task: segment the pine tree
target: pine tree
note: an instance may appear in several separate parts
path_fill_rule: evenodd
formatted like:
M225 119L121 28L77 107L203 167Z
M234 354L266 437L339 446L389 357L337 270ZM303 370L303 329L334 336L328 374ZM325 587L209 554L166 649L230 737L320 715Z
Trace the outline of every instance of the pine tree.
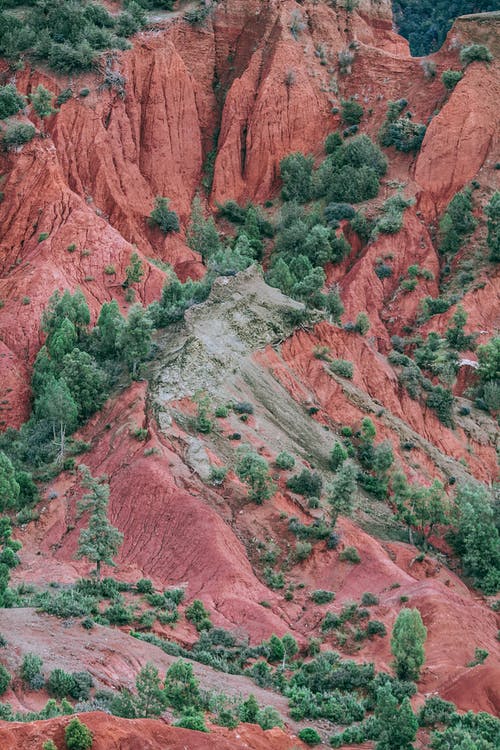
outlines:
M19 483L17 482L15 469L7 455L2 451L0 451L0 512L16 509L18 502L20 491Z
M49 302L42 315L42 330L50 337L55 331L59 329L66 317L74 324L77 334L79 342L85 340L88 326L90 323L90 312L84 296L81 290L77 289L73 295L66 289L62 295L58 290L50 297Z
M248 448L242 448L239 452L239 460L236 467L236 472L239 478L249 486L249 498L258 504L262 504L263 500L268 499L272 494L274 488L272 484L269 472L269 466L266 460L253 451Z
M357 484L357 470L352 461L346 460L339 469L333 481L327 488L327 499L330 506L330 514L332 530L335 526L339 515L349 515L352 511L353 502Z
M90 491L82 497L79 507L80 513L90 511L90 515L87 528L82 529L79 537L77 558L85 557L90 561L96 563L96 576L100 580L102 564L114 566L114 559L123 541L123 534L110 524L107 516L108 510L110 489L103 477L96 479L92 476L87 466L81 465L79 469L82 475L82 486Z
M411 750L413 741L416 737L418 722L413 712L408 697L404 698L402 704L398 708L398 699L392 694L390 683L378 688L375 712L375 719L378 730L378 741L375 750Z
M148 355L151 347L151 335L152 325L147 313L138 302L130 308L126 321L120 332L117 342L119 347L122 352L130 373L133 379L138 378L141 363L144 362Z
M54 441L58 446L57 463L62 462L66 448L66 435L76 429L78 417L78 406L73 398L65 380L50 376L42 392L35 400L34 411L35 417L39 420L46 420L52 428Z
M135 283L139 283L144 275L144 271L143 264L139 256L136 252L133 252L130 259L130 263L125 270L126 278L122 285L125 289Z
M105 373L88 353L75 347L71 352L65 355L62 361L61 377L65 382L77 406L79 422L83 422L103 405L106 399L108 391L107 377Z
M103 303L96 326L93 331L93 348L99 360L113 360L118 358L119 352L118 342L120 333L125 322L115 299L108 303Z
M170 666L166 673L164 683L164 692L167 704L178 711L182 711L192 707L198 707L200 700L199 683L193 672L193 668L191 664L183 660L179 659Z
M400 612L393 627L391 642L391 650L395 660L394 664L397 677L404 680L418 680L421 668L425 661L424 645L428 631L423 624L420 612L416 609L403 608Z
M488 218L487 224L488 230L487 241L490 251L490 260L494 262L500 262L500 192L496 191L485 208L485 212Z
M12 539L12 532L11 521L8 517L0 517L0 545L1 549L0 556L0 607L8 606L13 604L7 601L9 597L8 587L10 579L10 569L17 566L20 561L17 553L22 547L21 543Z
M272 266L266 275L266 281L270 286L279 288L285 295L290 295L296 280L285 260L279 257L272 265Z
M212 217L207 220L204 217L201 202L198 196L193 199L192 207L191 220L187 235L187 240L189 247L201 255L204 260L208 259L221 249L220 237Z
M157 717L162 713L166 706L167 700L161 686L158 670L153 664L148 662L140 671L136 679L137 698L135 702L136 706L136 716L139 718L146 718Z
M71 352L76 345L78 337L75 326L69 318L65 317L55 332L47 339L47 347L52 361L56 363L60 363L65 355Z

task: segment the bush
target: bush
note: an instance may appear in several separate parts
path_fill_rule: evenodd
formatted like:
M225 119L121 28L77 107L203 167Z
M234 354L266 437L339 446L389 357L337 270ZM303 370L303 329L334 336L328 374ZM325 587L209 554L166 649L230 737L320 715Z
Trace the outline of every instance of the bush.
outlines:
M354 368L353 364L349 361L341 359L333 359L330 364L329 368L333 373L337 375L345 378L352 379L354 372Z
M283 722L277 710L270 706L266 706L258 711L255 719L256 723L260 725L263 730L267 730L276 727L283 727Z
M33 653L28 653L24 655L21 667L20 674L23 681L33 690L33 683L39 684L39 678L41 674L43 663L42 659L37 655ZM42 687L43 685L43 678L42 680Z
M345 124L350 125L358 125L363 115L363 108L358 102L352 99L342 102L342 108L341 112L342 120Z
M209 612L205 608L201 600L196 599L186 608L185 615L188 620L194 624L198 632L210 629L211 625L209 617Z
M275 460L275 464L279 469L286 470L291 470L295 465L295 458L290 454L284 451L282 451L277 455Z
M366 630L366 634L369 638L375 635L385 636L387 633L386 626L381 621L375 620L370 620L367 626Z
M299 203L304 203L309 201L311 196L311 180L313 165L313 158L304 156L302 153L298 152L289 155L282 160L280 164L280 172L283 183L282 194L283 201L295 201Z
M65 741L68 750L91 750L93 739L92 734L88 727L77 718L71 720L65 730Z
M374 606L379 604L379 600L377 596L374 594L370 592L364 592L361 599L361 604L364 606Z
M465 67L475 61L486 62L490 62L493 60L493 56L489 49L484 45L476 44L471 45L463 48L460 53L460 60Z
M343 140L339 132L336 131L329 134L325 140L324 148L326 154L331 154L335 152L342 144Z
M309 745L315 745L321 743L321 737L318 732L314 729L310 727L307 727L299 731L298 735L299 739Z
M35 127L33 125L19 122L13 122L7 126L6 130L3 134L3 144L5 149L9 150L30 142L35 137L36 131Z
M0 86L0 120L15 115L26 106L26 102L25 97L19 94L14 84L8 84L4 86Z
M317 497L321 495L322 481L321 476L315 472L311 472L304 468L301 473L293 476L287 481L286 486L294 492L301 495L309 497Z
M4 666L0 663L0 695L3 695L7 690L11 682L11 676Z
M169 208L170 199L160 196L155 197L154 207L148 219L150 226L158 226L163 233L164 234L179 231L179 221L177 213Z
M405 153L418 151L423 141L426 131L426 126L420 123L416 123L407 117L402 117L392 122L387 120L382 127L379 136L380 142L384 147L394 146L396 149Z
M176 722L175 722L174 726L192 730L195 731L208 732L205 722L204 715L200 712L191 712L182 714L181 718Z
M442 72L441 79L443 84L448 91L452 91L460 80L463 78L463 72L449 69Z
M330 203L325 207L324 212L325 218L330 225L335 226L337 225L339 221L346 219L352 219L355 215L355 210L353 206L347 203Z
M145 578L137 580L136 587L138 593L143 594L150 594L154 592L152 581L149 579L143 579Z
M319 605L328 603L332 602L335 598L335 593L327 590L316 590L310 593L310 597L314 603Z
M344 548L339 555L339 560L349 562L355 564L361 563L361 559L358 552L356 548L351 546L349 546Z
M251 415L254 411L254 408L252 404L248 402L238 402L233 405L233 410L238 414L247 414Z

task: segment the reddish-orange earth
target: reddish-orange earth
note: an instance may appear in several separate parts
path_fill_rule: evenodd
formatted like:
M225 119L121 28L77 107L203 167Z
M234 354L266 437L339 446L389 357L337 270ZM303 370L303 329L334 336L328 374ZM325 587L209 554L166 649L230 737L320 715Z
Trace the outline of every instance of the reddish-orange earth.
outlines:
M124 720L97 712L85 714L81 717L93 735L92 750L234 750L247 748L251 750L289 750L306 747L296 738L288 736L280 729L275 729L264 731L256 725L240 725L235 732L216 727L209 734L173 727L160 721L146 720ZM3 750L28 750L32 748L40 748L45 741L52 740L57 747L64 747L64 731L69 721L68 717L25 724L6 724L0 721L0 742Z
M277 403L288 405L299 432L305 410L314 407L315 426L333 431L369 416L377 427L377 440L388 440L412 482L475 478L489 484L497 477L496 422L483 415L457 418L455 429L446 428L429 409L409 397L386 358L393 335L403 336L415 323L422 297L439 295L438 221L452 196L467 183L476 179L483 206L498 185L500 63L470 65L454 91L447 94L439 78L442 70L459 67L457 39L468 43L484 32L471 21L457 24L441 51L433 56L437 74L428 80L419 61L410 57L407 42L393 32L389 0L363 0L354 13L319 2L222 0L204 27L191 27L177 13L135 37L131 50L116 54L112 64L126 79L124 96L92 74L78 79L74 90L89 87L89 97L72 97L45 124L45 133L20 150L0 153L3 199L0 204L0 428L20 425L30 413L30 369L42 342L40 316L54 290L83 288L94 320L102 303L115 297L125 312L124 271L135 248L147 271L135 291L143 304L159 298L169 262L181 279L202 277L205 267L186 242L191 202L213 162L213 182L205 203L207 214L226 199L263 203L279 196L279 161L294 150L322 158L324 137L341 126L340 102L354 95L365 107L361 130L376 138L390 100L407 99L415 120L429 125L418 157L388 150L389 170L375 207L401 187L416 203L405 212L403 230L366 245L351 235L352 253L340 266L326 267L328 284L338 283L348 322L365 310L371 322L364 338L323 321L310 330L299 330L279 346L262 347L250 357L252 370L273 387ZM125 534L115 575L130 582L147 575L159 587L185 585L187 602L201 597L215 625L248 634L252 643L291 631L302 646L319 631L323 616L371 590L380 600L371 613L390 629L404 601L419 608L428 631L425 666L416 701L435 691L461 708L500 713L499 616L435 556L418 561L418 551L408 543L375 539L379 508L359 507L353 521L340 520L341 545L336 551L319 542L308 559L288 569L286 581L296 585L293 601L267 586L258 564L259 544L279 543L283 555L292 554L296 540L287 528L289 515L308 523L315 514L287 490L281 475L275 497L260 507L248 502L245 489L231 471L222 489L203 481L192 460L223 465L233 455L222 438L234 431L270 460L289 445L268 400L262 397L247 424L230 415L214 437L190 437L186 419L195 412L188 397L174 401L181 418L160 428L149 385L142 381L110 400L79 434L92 448L82 458L94 475L107 474L111 489L110 520ZM15 531L23 546L21 567L14 572L14 581L70 583L90 571L88 564L74 559L82 521L75 511L81 491L76 474L65 471L43 489L39 520ZM149 721L130 722L99 714L84 716L95 736L94 748L293 748L301 745L281 731L245 726L204 735ZM485 262L461 301L468 315L466 329L487 342L499 327L499 266L487 265L484 222L453 262L454 273L478 246ZM51 738L60 744L67 718L25 725L1 725L1 748L32 748ZM147 222L156 195L167 196L181 220L181 231L165 237ZM40 82L59 94L69 81L27 67L15 75L17 88L28 95ZM389 639L373 638L353 655L390 671ZM352 383L333 377L314 351L317 346L355 364ZM157 626L155 631L189 646L198 636L185 619L174 629ZM468 353L454 390L461 395L472 382L476 354ZM254 396L241 376L222 390L221 401ZM406 293L400 286L411 264L433 273ZM321 588L337 592L331 607L311 607L310 591ZM356 51L350 74L340 74L337 54L350 45ZM445 332L454 308L432 318L421 330ZM339 561L339 551L353 545L362 553L359 566ZM467 668L477 646L490 652L486 664ZM380 280L374 270L380 258L392 265L392 276ZM289 28L298 13L305 23L295 39ZM133 436L138 427L148 432L144 443ZM339 647L325 638L325 647Z

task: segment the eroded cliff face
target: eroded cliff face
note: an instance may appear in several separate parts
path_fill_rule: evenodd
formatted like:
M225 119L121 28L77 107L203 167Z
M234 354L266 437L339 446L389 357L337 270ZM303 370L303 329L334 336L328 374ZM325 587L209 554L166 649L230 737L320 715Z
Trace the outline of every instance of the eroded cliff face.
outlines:
M280 293L265 286L257 273L217 283L207 303L189 314L184 335L161 343L163 356L149 384L136 384L106 405L80 433L92 446L85 459L94 474L107 473L111 486L110 518L125 534L117 575L132 581L146 574L159 586L187 584L187 598L202 597L218 626L245 629L254 643L274 633L292 632L303 644L321 625L306 593L297 587L293 602L270 589L255 571L253 540L272 536L291 549L295 543L283 514L309 522L316 516L279 481L272 503L258 507L247 502L245 489L230 471L227 491L207 484L211 464L234 463L235 450L227 437L236 432L269 460L284 448L297 454L304 466L327 465L333 430L371 415L380 440L388 439L412 481L474 477L489 483L496 474L496 424L488 415L458 418L454 431L443 426L432 412L409 398L386 359L392 337L414 323L422 297L437 295L440 261L436 248L436 222L452 196L474 177L486 194L497 188L499 67L471 64L455 90L447 96L439 78L442 70L460 65L450 40L434 57L438 75L426 80L420 61L410 58L407 43L393 32L389 0L363 0L357 12L313 2L224 0L203 28L192 28L177 15L136 36L131 50L109 56L100 75L80 78L73 89L90 88L88 97L72 97L45 125L46 136L0 158L2 175L0 278L0 427L17 426L28 416L30 367L43 340L38 322L53 290L83 288L94 318L102 302L115 298L127 310L122 281L135 245L147 271L136 290L144 304L159 298L166 274L150 260L170 262L181 279L201 277L205 267L185 242L191 203L214 156L213 183L206 200L207 212L225 200L265 202L279 194L279 160L295 150L321 157L325 135L342 127L338 110L342 100L356 95L366 112L361 129L375 137L384 119L388 101L406 97L416 121L430 123L418 157L391 152L389 170L376 206L389 195L395 181L418 202L405 212L403 229L366 246L352 236L353 253L342 265L327 268L328 282L338 282L348 321L366 309L372 327L364 339L323 321L305 332L277 325ZM338 606L370 590L381 597L375 616L392 627L400 595L421 609L430 636L421 693L439 690L463 709L500 710L496 667L465 670L473 642L498 657L498 617L453 574L439 565L415 563L416 549L402 542L377 541L368 532L378 510L360 505L353 522L340 521L343 543L363 550L362 566L350 567L322 542L292 573L293 584L336 590ZM77 480L64 472L45 491L40 521L18 532L25 547L16 580L72 582L89 568L74 558L81 521L76 518ZM257 409L245 425L231 413L214 436L194 437L188 426L195 410L191 399L198 388L206 388L221 400L250 400ZM469 317L466 329L490 338L498 324L499 271L483 275L462 300ZM146 223L156 195L168 196L181 219L181 232L165 237ZM352 384L332 376L313 350L322 346L355 364ZM59 94L69 82L29 69L16 75L18 88L28 94L40 82ZM91 716L97 750L121 741L119 720ZM287 736L243 729L247 747L291 748ZM9 728L4 747L27 747L41 735L39 726ZM413 263L432 271L436 280L422 279L414 291L402 293L399 280ZM388 642L376 638L362 653L387 670L391 660ZM337 54L351 44L355 56L350 75L340 73ZM221 731L203 740L207 748L238 746ZM394 275L382 280L373 271L378 258L390 257ZM164 727L167 746L183 746L185 731ZM432 318L427 328L444 332L452 311ZM57 720L43 737L61 738L63 720ZM176 638L188 644L197 636L188 624ZM137 426L148 431L145 444L132 437ZM133 730L149 738L147 721ZM255 339L240 341L242 328ZM401 445L413 444L410 458ZM229 357L229 340L238 347Z

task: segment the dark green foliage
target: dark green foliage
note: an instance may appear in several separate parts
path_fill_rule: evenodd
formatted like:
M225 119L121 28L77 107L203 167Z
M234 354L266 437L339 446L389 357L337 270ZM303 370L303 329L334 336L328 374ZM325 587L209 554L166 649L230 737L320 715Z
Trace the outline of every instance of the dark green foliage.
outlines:
M186 609L185 614L187 619L194 624L199 633L204 630L210 629L211 625L209 617L209 612L205 608L201 600L195 599Z
M351 99L342 102L342 107L341 112L342 120L345 124L350 125L360 124L359 123L363 115L363 108L355 99Z
M269 472L269 465L265 459L247 447L242 447L238 452L239 459L236 468L236 472L240 480L247 484L249 488L249 499L259 504L272 496L274 489Z
M339 560L347 562L354 564L358 564L362 561L356 548L351 546L347 546L341 551L339 555Z
M453 539L454 546L460 555L465 572L473 578L476 584L489 594L495 594L500 588L500 537L498 529L495 524L495 518L491 498L485 488L478 484L467 484L459 486L456 497L456 503L458 511L457 531Z
M290 454L284 451L279 453L276 457L275 461L275 465L279 468L283 470L288 470L292 469L295 465L295 458Z
M333 471L337 471L342 465L346 459L348 455L346 450L340 442L336 442L333 447L330 456L330 466Z
M17 566L20 561L17 553L22 547L21 543L12 539L12 531L10 518L2 517L0 520L0 542L1 546L0 561L0 607L12 606L13 602L13 596L8 587L10 576L10 569Z
M0 663L0 695L3 695L5 693L11 682L11 676L4 666Z
M149 222L151 226L158 226L161 231L165 234L179 231L179 221L177 213L169 208L170 199L160 196L155 197L154 207L149 216Z
M460 53L460 59L464 66L466 67L473 62L477 61L482 62L490 62L493 60L493 56L490 51L485 45L477 44L472 44L463 48Z
M329 225L333 227L337 226L339 221L346 219L352 219L355 215L355 210L352 205L345 203L329 203L324 210L324 215Z
M326 154L332 154L342 145L343 141L342 137L338 131L334 131L327 136L324 146Z
M403 225L403 213L405 209L411 206L414 201L412 199L406 200L400 193L391 197L384 202L382 209L382 215L375 224L374 229L374 233L394 234L400 231Z
M366 607L367 606L373 606L378 605L379 601L378 597L374 594L370 592L364 592L361 599L361 604Z
M93 681L89 673L85 672L66 673L63 669L57 668L51 672L47 681L47 686L49 693L59 699L71 697L76 700L85 700L89 697L90 689L93 685Z
M26 98L18 92L14 84L8 84L4 86L0 86L0 119L4 119L12 116L16 114L26 106Z
M454 400L452 392L440 385L428 388L428 393L426 399L426 405L434 411L441 422L448 427L453 427L452 408Z
M428 697L418 714L418 722L420 727L435 727L436 724L443 724L448 725L453 718L457 715L454 704L446 701L436 695Z
M490 260L494 262L500 262L500 192L496 191L492 196L485 208L485 213L488 217L487 224L488 231L487 240L488 246L490 250Z
M13 464L4 452L0 450L0 512L7 510L12 510L17 508L20 494L20 487L16 477L16 473Z
M67 750L90 750L93 741L92 734L88 727L77 718L73 718L65 729L65 739Z
M124 324L120 329L117 339L117 346L123 354L124 360L133 379L137 379L140 376L141 366L148 356L151 346L151 340L152 324L149 316L146 310L138 303L131 306Z
M424 644L427 636L427 630L423 624L420 612L416 609L403 608L400 612L393 627L391 642L391 650L395 660L395 669L398 678L405 680L417 680L425 660Z
M450 202L440 222L440 233L441 237L440 252L454 254L460 249L465 239L475 228L477 223L472 212L472 190L467 188L456 194Z
M24 655L21 666L20 675L23 681L29 688L34 689L34 685L39 684L39 678L42 677L42 686L43 684L43 678L41 672L43 664L41 657L33 653L28 653Z
M202 281L196 282L189 280L182 284L174 273L171 278L167 281L163 289L161 298L159 302L153 302L148 309L149 316L155 326L162 328L174 322L182 319L186 310L193 305L203 302L209 295L213 278L209 273Z
M11 60L17 60L26 54L34 61L45 61L55 72L71 74L91 69L96 57L104 50L112 48L125 49L128 45L125 37L133 34L144 25L146 19L142 9L134 2L129 2L126 10L114 17L102 6L92 2L73 3L66 1L61 3L56 0L50 0L42 4L31 2L27 3L28 7L21 17L3 8L0 19L0 53Z
M394 121L387 120L383 125L379 134L379 138L381 145L385 147L394 146L396 149L405 153L412 152L417 152L420 148L426 132L426 128L425 124L413 122L408 116L398 118Z
M259 708L257 701L254 695L250 694L248 698L240 704L239 711L239 717L242 722L255 723L257 715Z
M96 479L92 476L88 468L82 464L79 468L82 475L82 486L89 491L82 499L79 504L80 513L90 511L90 514L87 527L82 529L79 535L77 556L86 558L90 561L96 563L96 573L98 580L100 577L102 564L114 566L114 559L123 541L123 534L110 523L107 516L109 501L109 485L104 481L104 477ZM110 618L108 609L108 618Z
M260 725L262 729L266 730L271 729L274 727L283 727L283 722L277 710L270 706L266 706L258 711L256 717L256 723Z
M191 707L198 708L200 701L200 694L198 685L198 681L194 675L192 665L182 660L178 660L171 665L166 673L164 683L164 692L167 704L178 711L184 711Z
M340 359L333 359L329 365L329 369L335 374L344 378L351 379L353 378L354 371L354 367L352 362L346 360Z
M393 0L392 4L396 25L400 33L409 40L412 56L423 56L436 51L442 46L453 21L457 16L479 12L493 11L498 10L498 0Z
M36 131L35 127L33 125L25 123L12 121L8 124L6 129L2 135L4 149L9 150L19 147L31 141L35 137Z
M192 730L194 731L209 732L205 724L203 712L191 711L189 712L183 712L180 719L175 722L174 726Z
M458 305L456 310L451 320L451 324L446 331L446 339L450 347L458 351L466 351L475 348L475 335L468 335L464 333L464 327L467 320L468 316L462 306Z
M405 698L399 707L398 700L394 696L389 685L378 689L375 713L375 719L378 725L378 741L376 745L376 750L409 750L414 747L411 743L415 740L418 727L418 722L413 712L408 698Z
M331 528L334 529L339 515L351 515L357 484L356 480L357 476L357 471L352 461L346 460L339 466L336 476L327 489L327 499L330 509Z
M313 158L305 156L299 152L288 155L280 162L280 174L283 182L282 195L284 201L295 201L298 203L305 203L309 201L311 196L311 180L313 165Z
M329 603L333 601L335 597L335 593L330 591L320 589L315 591L311 592L310 597L314 603L319 605Z
M463 78L463 72L449 69L442 72L441 79L443 84L448 91L452 91L460 80Z
M320 497L322 486L322 480L320 475L303 468L301 473L289 478L286 485L289 489L298 494L309 497Z
M316 745L321 743L321 737L318 732L314 729L310 727L307 727L299 731L298 735L299 739L309 745Z
M151 663L147 663L140 671L136 679L136 685L137 695L135 699L135 715L139 718L151 718L159 716L165 708L168 700L166 695L163 691L158 673L158 669Z

